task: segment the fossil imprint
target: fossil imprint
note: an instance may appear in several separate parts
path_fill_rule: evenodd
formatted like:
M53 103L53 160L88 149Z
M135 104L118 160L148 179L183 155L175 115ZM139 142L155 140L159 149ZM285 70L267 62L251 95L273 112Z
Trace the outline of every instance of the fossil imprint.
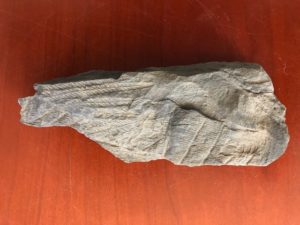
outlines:
M263 166L268 165L284 153L289 139L288 131L285 122L285 108L274 95L272 82L262 67L256 64L240 63L211 62L186 66L180 66L160 68L148 68L142 71L126 72L93 71L66 78L58 79L43 83L35 84L36 95L19 99L21 107L21 122L35 127L64 126L70 126L99 144L119 158L126 162L141 162L159 159L167 159L175 164L191 166L208 165L248 165Z

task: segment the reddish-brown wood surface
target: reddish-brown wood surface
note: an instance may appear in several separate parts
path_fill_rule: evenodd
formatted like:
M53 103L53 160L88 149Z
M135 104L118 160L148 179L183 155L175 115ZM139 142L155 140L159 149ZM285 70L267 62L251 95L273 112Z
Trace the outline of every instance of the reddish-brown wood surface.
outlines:
M300 114L300 0L264 0L260 1L222 0L101 0L0 0L0 225L57 225L79 224L94 225L239 225L300 225L300 124L297 118ZM277 96L287 107L287 121L291 138L286 154L273 164L265 168L245 167L205 167L191 168L175 166L165 161L125 164L94 143L70 128L35 128L20 124L17 98L33 94L33 83L61 76L68 76L91 69L124 70L136 69L149 66L165 66L203 62L213 60L235 60L261 63L272 78Z

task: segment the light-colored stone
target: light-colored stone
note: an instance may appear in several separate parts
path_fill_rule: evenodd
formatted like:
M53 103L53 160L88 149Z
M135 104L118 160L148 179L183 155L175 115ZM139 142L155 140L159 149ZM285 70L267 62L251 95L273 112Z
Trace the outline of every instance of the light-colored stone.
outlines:
M159 159L167 159L175 164L191 166L208 165L248 165L263 166L268 165L284 153L289 139L288 131L285 122L285 108L274 95L272 82L262 67L256 64L215 62L200 64L161 68L148 68L142 71L134 72L115 72L93 71L68 78L64 78L44 83L35 84L36 95L19 99L21 107L21 123L39 127L60 126L69 126L98 143L119 158L126 162L141 162Z

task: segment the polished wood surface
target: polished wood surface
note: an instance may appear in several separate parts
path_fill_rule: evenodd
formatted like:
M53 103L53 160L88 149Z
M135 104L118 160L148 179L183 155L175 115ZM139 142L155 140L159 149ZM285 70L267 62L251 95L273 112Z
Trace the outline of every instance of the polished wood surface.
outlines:
M0 225L66 225L70 224L97 225L294 225L300 224L300 124L297 118L300 114L300 0L227 0L150 0L41 0L0 0L0 196ZM243 61L260 63L270 75L274 83L276 96L287 106L287 121L291 137L287 152L278 161L267 167L202 167L192 168L175 166L165 161L125 164L93 142L69 128L35 128L19 124L19 109L17 99L34 93L32 86L35 82L43 81L60 76L68 76L91 69L129 70L152 66L163 66L213 61Z

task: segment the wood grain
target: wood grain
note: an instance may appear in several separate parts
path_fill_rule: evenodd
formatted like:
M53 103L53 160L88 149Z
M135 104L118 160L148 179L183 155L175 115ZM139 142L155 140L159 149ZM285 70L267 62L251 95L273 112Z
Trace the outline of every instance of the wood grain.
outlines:
M300 112L300 63L300 1L257 0L251 1L229 0L168 0L164 1L128 0L103 1L87 0L42 0L1 0L0 5L0 154L0 225L38 224L139 225L222 225L247 224L295 225L300 224L300 131L300 124L297 118ZM19 111L17 98L33 94L32 84L60 76L66 76L93 69L129 70L152 66L163 66L212 61L243 61L261 63L273 79L277 96L287 107L287 120L291 137L287 153L272 165L264 168L244 167L203 167L191 168L175 166L165 161L125 164L83 136L68 128L37 128L25 126L19 123Z

